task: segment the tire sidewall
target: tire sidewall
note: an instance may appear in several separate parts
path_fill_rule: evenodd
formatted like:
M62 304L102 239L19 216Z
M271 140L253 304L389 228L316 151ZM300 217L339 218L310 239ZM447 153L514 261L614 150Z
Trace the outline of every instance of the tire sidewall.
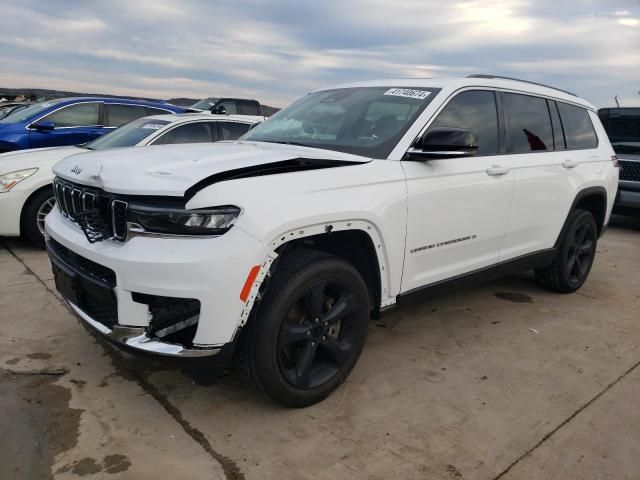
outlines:
M560 272L562 281L566 284L567 288L574 291L580 288L585 282L588 277L595 258L597 243L597 225L593 215L589 212L582 210L577 213L567 230L560 251ZM569 240L574 238L576 230L585 223L589 223L595 234L594 238L593 253L590 258L588 267L582 279L578 282L570 282L570 272L568 271L567 258L571 244Z
M359 357L365 342L369 317L368 307L369 303L367 288L357 270L340 259L322 259L307 266L287 280L285 288L278 292L267 292L263 303L254 321L260 322L257 326L254 346L255 364L259 377L267 395L281 403L293 406L306 406L317 402L325 398L341 384L353 368ZM357 329L357 336L349 359L332 379L317 387L309 389L300 389L290 384L281 372L278 362L278 338L284 317L295 300L316 283L327 280L337 281L349 288L355 297L359 309L354 315L353 322Z
M25 236L40 248L44 248L45 244L44 236L40 232L37 225L37 213L42 205L48 200L55 197L51 188L46 189L43 189L31 197L24 208L21 220L23 232Z

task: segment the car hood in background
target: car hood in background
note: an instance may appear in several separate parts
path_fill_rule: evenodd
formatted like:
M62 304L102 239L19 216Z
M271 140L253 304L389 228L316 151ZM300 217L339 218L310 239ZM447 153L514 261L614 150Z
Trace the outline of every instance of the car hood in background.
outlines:
M189 188L198 183L227 172L245 172L252 167L263 165L276 165L280 162L303 159L313 166L313 162L330 162L350 164L369 162L368 158L333 151L304 147L256 142L221 142L213 144L190 144L154 146L142 148L135 147L84 153L66 158L54 167L55 174L70 181L101 188L108 192L135 195L183 196Z
M33 168L46 169L50 170L58 162L68 156L77 153L87 151L81 148L73 146L64 146L62 147L52 147L36 149L21 150L5 153L0 155L0 174L26 169Z

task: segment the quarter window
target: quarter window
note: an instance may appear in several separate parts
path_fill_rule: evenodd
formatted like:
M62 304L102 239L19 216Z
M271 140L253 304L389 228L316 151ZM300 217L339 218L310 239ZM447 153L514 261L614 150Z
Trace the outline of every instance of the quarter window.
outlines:
M106 126L111 127L118 127L133 120L143 117L147 115L146 108L143 106L112 104L105 104L107 117L106 118Z
M70 105L50 114L43 119L43 121L49 121L53 122L56 128L65 127L98 126L99 122L99 103L79 103L81 104Z
M235 140L239 138L246 133L250 129L250 125L245 123L229 122L220 122L221 140Z
M463 128L476 132L478 136L478 148L477 155L495 155L499 152L498 129L498 120L495 94L490 91L473 90L461 93L451 100L430 126L429 130L440 127L446 127Z
M508 93L504 93L503 96L506 113L508 117L508 129L512 152L517 153L525 153L537 151L553 150L554 145L551 121L546 100L539 97Z
M154 145L171 144L202 143L208 143L212 141L209 125L203 122L179 126L171 130L154 142Z
M592 123L587 110L583 108L560 102L558 102L558 107L564 130L568 149L578 149L595 148L598 143L597 137Z

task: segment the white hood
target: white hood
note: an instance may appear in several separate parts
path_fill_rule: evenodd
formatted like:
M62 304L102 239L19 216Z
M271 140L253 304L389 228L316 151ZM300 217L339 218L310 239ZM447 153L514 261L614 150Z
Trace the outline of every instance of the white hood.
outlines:
M59 161L68 156L80 152L86 151L74 146L66 146L64 147L54 147L14 151L0 155L0 175L14 171L32 168L36 168L50 172L52 167Z
M200 181L215 174L247 167L284 161L297 158L354 162L368 162L368 158L331 151L304 147L264 143L242 142L221 142L212 144L168 145L139 148L134 147L83 153L69 157L54 166L54 174L70 181L100 188L113 193L139 195L183 196L188 188Z

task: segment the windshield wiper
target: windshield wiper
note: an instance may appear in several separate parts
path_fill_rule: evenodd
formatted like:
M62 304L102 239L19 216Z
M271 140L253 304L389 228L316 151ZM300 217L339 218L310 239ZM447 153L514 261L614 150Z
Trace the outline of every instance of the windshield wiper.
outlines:
M314 146L302 143L289 141L285 141L267 140L256 140L256 141L268 143L282 144L289 145L306 147L313 148L319 148Z

